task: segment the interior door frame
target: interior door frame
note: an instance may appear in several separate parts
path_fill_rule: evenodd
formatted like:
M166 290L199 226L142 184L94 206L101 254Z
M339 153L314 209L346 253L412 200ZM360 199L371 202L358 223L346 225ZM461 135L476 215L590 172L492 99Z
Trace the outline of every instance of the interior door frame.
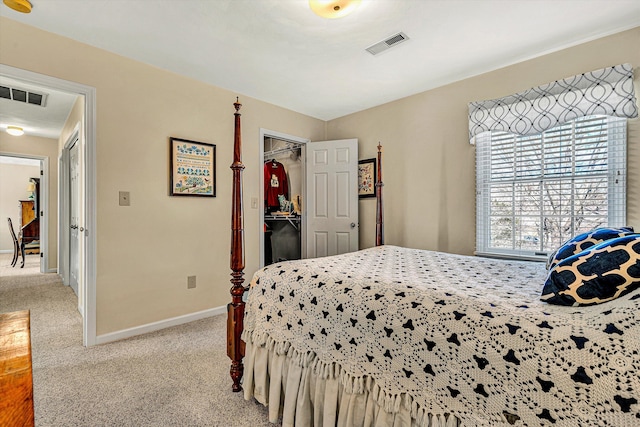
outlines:
M90 86L45 75L11 66L0 64L0 75L48 88L84 96L84 124L83 128L84 154L81 159L84 164L83 184L84 216L83 221L85 229L85 239L84 250L79 257L83 267L79 285L84 291L85 298L82 303L83 333L83 346L91 346L97 344L96 339L96 278L97 274L96 259L96 213L97 203L96 196L97 192L96 173L96 89ZM58 261L63 250L69 251L68 244L64 245L59 236L58 241ZM60 183L59 181L58 194L58 202L59 210L61 209L60 190ZM60 211L59 213L58 227L60 227Z
M259 267L264 267L265 263L264 236L264 208L263 204L264 198L264 174L262 169L264 162L264 139L270 137L286 141L289 141L301 144L306 144L310 143L310 139L291 135L262 128L260 128L259 157L260 172L259 175L259 198L257 202L257 207L259 211L259 222L258 226L259 242ZM306 174L306 166L303 162L301 173L302 183L301 193L303 206L305 202ZM301 258L306 258L306 233L301 231ZM301 230L304 230L306 226L306 212L303 207L301 218Z
M40 273L49 273L49 267L48 234L49 228L48 224L49 208L49 158L46 156L41 156L29 154L23 154L0 152L0 156L5 157L10 157L30 159L39 161L40 175L40 187L38 205L38 216L41 212L45 212L45 220L40 222Z

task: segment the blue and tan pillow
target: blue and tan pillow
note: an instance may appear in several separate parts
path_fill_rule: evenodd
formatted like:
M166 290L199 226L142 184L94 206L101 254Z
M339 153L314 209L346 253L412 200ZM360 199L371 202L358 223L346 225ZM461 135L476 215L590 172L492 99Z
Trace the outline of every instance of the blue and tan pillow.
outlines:
M615 238L633 234L635 233L632 227L622 227L618 228L606 227L600 227L578 235L568 240L564 243L553 253L549 257L547 264L547 269L550 270L561 261L599 243Z
M640 234L634 234L605 241L561 261L550 271L543 289L541 299L552 304L571 306L580 306L597 304L607 302L640 288Z

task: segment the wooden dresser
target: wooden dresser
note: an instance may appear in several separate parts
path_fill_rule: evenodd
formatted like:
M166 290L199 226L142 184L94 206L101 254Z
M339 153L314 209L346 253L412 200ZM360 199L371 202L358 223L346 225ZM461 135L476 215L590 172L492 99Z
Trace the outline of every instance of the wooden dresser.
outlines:
M0 314L0 426L34 426L33 387L30 330L30 316L29 311L19 311L15 312Z

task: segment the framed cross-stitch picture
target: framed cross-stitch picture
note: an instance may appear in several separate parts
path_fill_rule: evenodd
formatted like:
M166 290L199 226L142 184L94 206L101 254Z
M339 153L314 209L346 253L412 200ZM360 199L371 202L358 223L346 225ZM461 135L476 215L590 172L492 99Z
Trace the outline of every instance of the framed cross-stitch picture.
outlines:
M358 194L359 198L364 198L375 197L376 164L375 158L370 159L360 160L358 163Z
M210 144L172 137L170 139L170 196L189 196L212 197L216 197L216 145Z

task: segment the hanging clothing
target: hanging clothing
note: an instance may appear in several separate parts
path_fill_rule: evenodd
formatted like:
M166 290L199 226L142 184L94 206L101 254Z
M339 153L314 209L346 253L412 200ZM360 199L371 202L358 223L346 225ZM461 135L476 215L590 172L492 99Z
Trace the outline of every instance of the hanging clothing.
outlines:
M279 207L280 203L278 199L278 195L283 195L288 200L289 196L288 191L288 182L285 167L279 162L273 160L265 163L264 166L264 187L265 207L270 208L275 207Z

